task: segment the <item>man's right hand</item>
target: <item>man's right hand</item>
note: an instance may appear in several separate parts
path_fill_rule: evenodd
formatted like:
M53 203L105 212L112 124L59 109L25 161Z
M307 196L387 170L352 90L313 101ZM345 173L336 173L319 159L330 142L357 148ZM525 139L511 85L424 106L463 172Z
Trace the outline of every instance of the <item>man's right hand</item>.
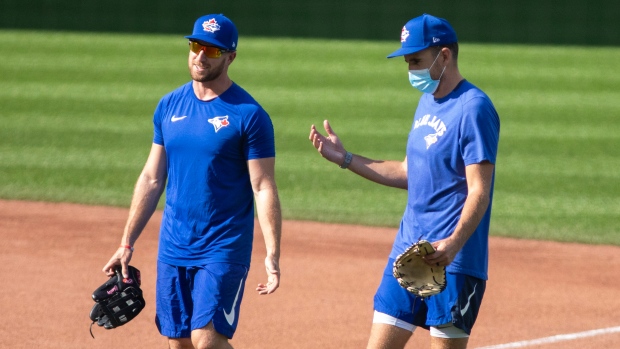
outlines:
M103 267L102 271L108 276L112 276L115 274L114 267L118 265L122 266L122 274L124 278L128 278L128 266L132 256L132 250L129 249L122 246L120 246L115 253L110 259L107 264Z
M321 155L329 161L341 165L345 159L346 151L344 147L336 134L332 129L328 121L325 119L323 125L327 134L327 138L316 130L315 124L311 126L309 138L313 145Z

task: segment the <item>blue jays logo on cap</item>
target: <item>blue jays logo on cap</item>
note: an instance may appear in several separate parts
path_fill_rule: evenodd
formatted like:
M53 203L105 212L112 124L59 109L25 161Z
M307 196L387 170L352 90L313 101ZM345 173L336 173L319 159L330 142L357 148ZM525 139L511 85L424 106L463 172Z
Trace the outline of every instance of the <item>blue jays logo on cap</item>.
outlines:
M401 35L401 42L405 42L409 36L409 32L405 26L402 28Z
M185 38L209 44L224 49L233 51L237 49L238 33L236 27L233 22L222 14L211 14L200 17L195 21L192 35L186 36Z
M401 30L401 48L388 56L390 58L415 53L432 46L439 46L457 42L457 37L455 32L449 23L444 19L427 14L415 18L406 23Z
M203 22L202 26L203 26L204 31L214 33L219 30L220 30L220 27L215 18L213 18L211 19Z

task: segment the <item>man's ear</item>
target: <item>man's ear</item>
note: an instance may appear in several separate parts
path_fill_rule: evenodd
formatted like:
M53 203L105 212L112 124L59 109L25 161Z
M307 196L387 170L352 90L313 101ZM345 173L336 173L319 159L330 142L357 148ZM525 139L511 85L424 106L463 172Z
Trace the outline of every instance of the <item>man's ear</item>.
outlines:
M449 49L451 48L446 47L442 48L442 53L441 53L444 59L444 65L448 65L448 64L452 65L456 65L456 61L452 51L452 50Z
M228 65L233 64L231 63L235 60L236 56L236 53L237 55L236 51L232 51L230 55L229 54L227 58L229 61Z
M450 49L446 47L442 47L440 54L443 60L443 63L444 67L448 63L452 61L453 57L452 58L452 53Z

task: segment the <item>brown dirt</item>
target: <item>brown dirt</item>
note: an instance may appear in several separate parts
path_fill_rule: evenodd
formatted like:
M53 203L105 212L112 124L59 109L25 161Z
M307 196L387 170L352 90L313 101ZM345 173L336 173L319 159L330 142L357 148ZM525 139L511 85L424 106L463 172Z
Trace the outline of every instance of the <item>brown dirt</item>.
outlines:
M89 294L106 279L101 269L117 247L127 214L127 209L93 206L0 200L0 273L5 281L0 296L0 348L137 348L166 348L166 340L159 335L154 324L154 288L157 235L161 212L157 212L138 241L132 263L141 270L147 308L128 325L112 330L93 327L96 339L90 338L88 314L93 304ZM237 348L365 348L371 322L373 297L395 234L396 229L293 221L284 221L281 256L282 280L280 289L270 296L258 296L254 290L256 284L266 280L263 264L264 248L261 234L257 231L252 265L243 302L238 331L231 343ZM543 242L492 237L490 241L490 278L480 315L470 341L471 348L620 326L620 247ZM611 348L620 345L620 332L582 339L535 346L528 348ZM418 330L406 348L427 348L429 339L427 331Z

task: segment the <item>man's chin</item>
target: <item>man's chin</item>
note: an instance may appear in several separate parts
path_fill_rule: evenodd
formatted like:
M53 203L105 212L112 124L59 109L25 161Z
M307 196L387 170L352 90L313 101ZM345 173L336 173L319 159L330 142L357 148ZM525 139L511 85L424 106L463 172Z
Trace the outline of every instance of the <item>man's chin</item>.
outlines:
M190 71L190 75L192 79L193 80L199 82L209 82L217 79L221 74L221 71L219 74L215 74L211 73L212 74L205 73L201 73L194 71Z
M208 82L214 80L213 77L210 76L205 74L199 74L192 72L190 75L192 79L193 80L197 82Z

